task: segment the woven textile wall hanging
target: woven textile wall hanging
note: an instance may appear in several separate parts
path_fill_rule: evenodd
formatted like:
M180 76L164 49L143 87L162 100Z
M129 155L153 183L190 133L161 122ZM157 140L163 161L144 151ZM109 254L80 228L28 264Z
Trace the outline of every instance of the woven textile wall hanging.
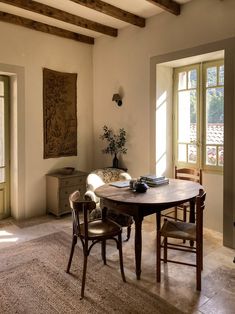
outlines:
M77 156L77 74L73 73L67 73L59 72L44 68L43 71L43 115L44 137L44 159L71 156Z

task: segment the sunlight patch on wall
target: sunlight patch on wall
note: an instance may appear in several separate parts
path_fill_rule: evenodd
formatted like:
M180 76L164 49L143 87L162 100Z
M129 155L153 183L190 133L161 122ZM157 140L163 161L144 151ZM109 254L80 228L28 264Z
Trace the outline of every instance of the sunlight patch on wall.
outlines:
M157 101L156 110L156 164L156 174L158 175L162 175L165 173L166 169L166 121L167 107L166 109L167 103L167 92L165 91L158 97Z

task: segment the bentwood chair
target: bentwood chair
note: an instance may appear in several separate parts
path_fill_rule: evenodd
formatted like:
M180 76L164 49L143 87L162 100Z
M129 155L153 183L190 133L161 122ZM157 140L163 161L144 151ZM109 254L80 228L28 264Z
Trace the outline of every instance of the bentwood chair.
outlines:
M165 220L160 232L161 236L164 238L163 243L159 249L164 248L164 256L161 260L165 262L163 263L171 262L184 265L192 266L196 267L196 274L197 290L201 290L201 272L203 268L203 211L205 207L204 201L205 203L206 193L200 188L199 194L196 198L196 206L197 216L196 223L190 223L165 219ZM196 264L186 263L182 262L168 259L168 249L172 249L196 254ZM173 243L169 243L167 238L171 238L185 240L189 240L194 242L194 247ZM161 272L160 268L158 271Z
M192 181L197 183L202 184L202 173L201 169L185 168L177 168L177 166L175 166L175 176L174 174L175 179L186 180ZM188 202L175 207L174 208L174 209L166 214L162 214L163 217L174 219L176 221L182 221L186 222L187 220L187 213L189 213L190 204ZM182 211L182 216L178 215L178 211ZM175 215L172 218L171 214Z
M123 281L126 282L123 265L122 246L122 240L121 238L122 230L121 226L116 223L108 218L104 219L100 219L89 221L89 211L93 210L96 206L95 202L91 201L80 201L80 192L76 191L69 196L70 207L72 211L73 223L73 236L71 250L66 272L69 273L72 261L75 246L79 237L82 243L84 259L83 262L83 271L81 293L81 298L85 297L84 296L85 284L86 278L87 264L87 260L92 247L97 243L101 241L101 252L103 261L106 266L106 240L111 239L115 240L117 245L117 249L119 250L120 268ZM83 222L80 222L79 211L83 217Z
M131 176L126 172L121 169L113 168L103 168L97 169L92 171L88 176L86 182L87 190L84 196L85 199L94 201L96 203L96 207L90 214L90 218L93 219L101 218L100 200L94 193L95 189L101 186L115 181L130 180ZM114 221L123 227L127 227L127 236L126 241L128 241L130 237L131 233L131 226L133 222L133 217L124 213L118 212L112 209L107 209L107 217Z

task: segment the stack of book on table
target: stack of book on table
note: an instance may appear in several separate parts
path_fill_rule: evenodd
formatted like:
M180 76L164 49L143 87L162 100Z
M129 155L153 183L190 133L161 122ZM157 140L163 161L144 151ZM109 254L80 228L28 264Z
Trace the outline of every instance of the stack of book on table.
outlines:
M148 186L152 187L161 186L159 185L169 184L169 179L164 176L148 175L143 175L145 176L141 176L140 179L145 182Z

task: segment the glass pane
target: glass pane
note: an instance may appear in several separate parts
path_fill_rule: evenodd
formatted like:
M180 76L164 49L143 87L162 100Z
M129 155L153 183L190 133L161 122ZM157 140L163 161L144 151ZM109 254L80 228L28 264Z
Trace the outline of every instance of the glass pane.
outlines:
M197 71L198 70L194 69L188 72L188 86L189 90L191 88L196 88L197 86Z
M206 85L207 87L212 86L216 86L217 84L217 67L209 67L211 68L207 68L207 76Z
M207 165L211 165L215 166L217 163L216 146L207 146L206 149L206 163Z
M186 89L186 76L187 78L186 74L188 73L184 72L180 72L182 73L179 73L178 80L178 90Z
M187 161L186 148L186 144L178 144L178 161L186 162Z
M0 83L0 96L4 96L4 84L1 80Z
M192 90L190 91L185 91L179 92L178 109L178 141L181 142L190 143L190 141L196 141L197 137L197 131L196 133L197 127L196 128L197 118L197 95L196 90Z
M224 65L223 65L219 67L219 85L224 85Z
M196 163L197 159L197 146L195 145L188 145L188 162L192 163Z
M207 89L206 94L206 143L209 144L223 144L224 136L224 88L222 87L220 88L211 88Z
M224 159L223 161L224 150L223 146L219 146L218 149L218 164L219 166L223 166L223 163Z
M0 166L4 166L5 164L5 149L4 140L5 136L4 127L4 99L2 98L0 98Z
M0 168L0 183L6 182L5 181L5 169L4 168Z

